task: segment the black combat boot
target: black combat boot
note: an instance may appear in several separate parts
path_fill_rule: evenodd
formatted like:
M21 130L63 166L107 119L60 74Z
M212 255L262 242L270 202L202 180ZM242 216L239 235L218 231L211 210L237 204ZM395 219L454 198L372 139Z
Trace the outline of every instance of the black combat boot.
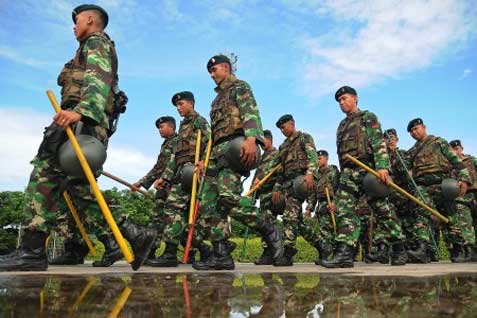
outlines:
M198 250L200 254L200 261L204 262L208 260L212 255L212 251L210 247L206 244L203 242L201 242L197 247ZM194 262L190 263L192 264L196 261L195 260L194 258ZM235 248L236 247L232 248L235 249ZM192 257L193 256L189 257L192 258Z
M404 265L407 263L408 257L406 250L406 249L403 242L399 241L400 242L396 242L392 245L391 260L391 265L393 266L397 266Z
M471 262L477 262L477 248L474 244L473 248L473 252Z
M450 258L453 263L461 263L466 262L466 258L463 246L461 245L457 245L456 243L450 250Z
M157 232L155 229L142 227L134 224L127 220L125 220L120 224L120 229L124 236L129 242L132 248L134 255L134 259L131 265L133 270L139 269L149 254L151 248L157 236Z
M390 260L389 254L389 248L387 244L383 242L379 242L377 245L377 251L375 255L375 257L376 261L382 264L389 264Z
M427 248L428 256L431 262L439 262L439 255L438 251L432 244L428 244L428 250Z
M354 266L353 259L353 247L344 243L340 243L334 253L333 259L329 260L323 260L321 263L322 266L328 268L348 268Z
M257 228L267 246L271 248L272 252L272 259L274 260L278 259L283 256L284 250L281 230L275 225L271 223L267 220L260 220L257 225Z
M430 262L430 259L428 255L427 248L428 243L424 241L418 241L416 244L416 249L407 251L409 257L410 263L421 263L425 264Z
M148 259L146 263L147 265L155 267L177 267L179 263L177 259L177 251L178 245L170 242L166 242L166 244L165 249L163 253L160 257L153 259Z
M105 248L105 250L101 260L92 262L92 267L108 267L112 265L117 261L121 260L124 257L115 239L111 233L107 235L103 235L98 238L103 244Z
M48 265L45 244L47 236L46 232L36 231L26 231L23 236L21 245L19 249L9 254L5 255L5 257L0 260L0 271L47 271Z
M225 240L221 241L212 241L213 250L211 255L204 261L200 260L191 265L193 268L199 270L211 270L218 269L216 270L225 269L234 269L234 262L231 256L232 251L236 248L236 243L230 241Z
M272 249L267 245L263 250L263 251L259 259L255 260L254 263L256 265L271 265L273 264L272 253Z
M293 266L293 256L297 253L297 249L291 245L286 245L284 249L284 253L282 257L273 260L273 265L276 266Z
M73 239L67 239L64 243L64 253L58 257L54 259L49 261L49 265L75 265L84 264L84 259L89 252L89 250L87 246L83 240Z
M330 256L331 257L333 253L333 249L332 245L326 244L323 243L323 241L319 241L315 246L315 247L318 251L319 254L317 259L315 260L315 264L317 265L321 265L321 262L324 260L328 260Z
M468 244L464 246L464 247L466 262L474 262L474 258L475 258L474 254L474 250L472 245Z

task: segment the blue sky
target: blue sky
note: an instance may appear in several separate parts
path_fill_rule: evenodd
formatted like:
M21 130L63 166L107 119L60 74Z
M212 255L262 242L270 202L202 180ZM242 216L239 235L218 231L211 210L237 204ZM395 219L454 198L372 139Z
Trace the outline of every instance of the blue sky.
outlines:
M92 2L103 6L111 16L107 31L116 42L119 59L120 87L127 92L130 100L126 114L121 118L118 131L111 140L105 170L133 182L143 176L154 163L162 141L154 126L155 118L164 115L173 115L179 120L176 110L170 103L171 96L178 91L191 90L196 95L196 109L207 118L215 87L205 68L208 58L220 52L238 54L237 76L250 83L259 104L264 126L272 130L277 146L283 139L273 123L284 113L293 113L298 128L313 135L317 148L329 149L332 162L336 161L335 135L337 126L343 115L334 99L334 91L344 84L358 89L360 107L375 112L385 128L393 127L398 130L403 148L408 148L414 143L405 129L410 118L423 117L429 132L448 139L461 138L466 152L476 155L475 124L477 113L474 96L477 86L477 8L474 1L355 1L347 0L325 1L250 1L242 0L208 1L158 1L109 0ZM0 190L22 190L26 185L31 168L29 161L34 155L41 140L43 128L49 124L53 111L45 95L46 89L52 89L59 95L56 78L64 63L73 57L77 44L72 32L71 10L82 2L74 1L0 1L0 138L2 142L0 162ZM101 179L100 185L107 188L115 184Z

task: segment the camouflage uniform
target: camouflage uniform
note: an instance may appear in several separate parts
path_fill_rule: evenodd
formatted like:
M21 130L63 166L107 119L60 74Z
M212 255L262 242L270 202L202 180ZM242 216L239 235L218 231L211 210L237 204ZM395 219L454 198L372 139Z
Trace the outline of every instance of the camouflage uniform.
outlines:
M195 111L191 111L181 122L177 138L177 142L166 168L161 177L172 185L161 216L158 221L165 226L163 234L165 240L177 245L186 239L185 234L188 226L190 195L190 191L186 191L181 183L181 173L182 169L186 163L194 163L197 137L197 131L201 130L201 160L205 159L207 145L210 138L210 127L206 119ZM196 227L195 235L199 232Z
M462 159L463 162L469 172L470 177L472 182L467 191L463 199L465 203L471 210L472 222L474 228L474 232L477 237L477 158L469 155L464 155Z
M326 188L328 189L331 201L333 201L338 186L339 178L339 169L334 165L327 165L327 166L319 168L317 176L318 181L316 190L308 199L306 210L315 211L315 216L318 220L319 224L320 237L324 245L332 245L335 231L333 225L331 214L328 205L326 194Z
M348 116L340 123L337 133L337 147L341 170L340 180L336 197L336 205L338 229L335 241L355 246L360 235L361 228L359 219L355 212L355 207L359 198L363 194L362 181L367 172L343 158L345 154L351 155L375 169L390 169L389 160L380 124L375 114L368 111L358 111ZM391 243L400 241L404 238L400 223L387 199L375 198L368 202L376 215L375 237Z
M58 83L62 88L62 97L61 108L65 110L72 110L82 115L83 127L81 133L92 135L98 139L106 146L108 141L109 115L112 110L113 88L117 82L117 59L113 43L105 33L97 32L92 34L82 41L74 59L67 63L63 69L58 79ZM27 230L37 230L49 233L64 216L58 211L68 211L62 196L63 191L68 191L74 202L88 232L99 236L105 234L104 221L98 205L86 180L70 178L60 171L57 156L57 151L60 144L68 138L62 129L53 124L45 130L45 134L37 156L31 161L33 168L26 192L26 211L30 216L26 226ZM113 210L116 219L124 217L117 211Z
M469 173L462 161L450 147L446 140L442 138L429 135L424 140L416 142L414 146L407 152L407 160L413 176L418 186L418 190L423 197L425 202L429 205L445 215L449 220L449 224L442 224L443 233L447 244L453 248L467 244L474 244L475 240L475 234L467 222L469 218L470 210L465 204L464 200L461 196L452 201L445 201L442 196L440 185L443 179L456 175L460 181L471 183ZM430 218L430 214L421 207L415 207L416 211L416 219L413 226L416 232L422 232L418 237L428 242L430 238L427 230Z

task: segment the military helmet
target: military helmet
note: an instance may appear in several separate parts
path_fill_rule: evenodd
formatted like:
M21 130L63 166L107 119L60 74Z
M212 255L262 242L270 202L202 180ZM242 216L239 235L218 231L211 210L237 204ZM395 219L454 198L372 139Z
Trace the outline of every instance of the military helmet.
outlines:
M228 144L228 148L225 154L225 157L230 167L234 170L238 172L246 172L257 168L261 158L261 152L259 146L255 144L256 148L256 160L254 164L250 166L246 166L241 160L240 155L241 149L245 139L243 136L239 136L231 140Z
M96 174L102 167L106 159L107 154L105 146L96 138L89 135L80 135L75 136L89 165L93 173ZM80 178L86 178L86 177L79 161L70 141L69 140L60 147L58 154L58 158L61 169L63 172L70 176Z
M304 200L312 193L307 190L305 182L305 177L304 175L300 175L295 178L293 182L293 192L295 197L301 200Z
M452 178L446 178L442 180L441 185L442 194L445 200L451 201L458 197L459 195L460 189L459 184L457 180Z
M271 212L275 215L283 214L284 211L286 206L285 197L286 196L282 195L280 197L280 201L277 203L276 204L272 202L270 209L271 209Z
M363 179L362 184L365 191L370 197L377 198L383 198L389 196L390 192L391 189L386 185L382 183L373 175L369 173L367 173Z
M193 179L194 171L194 164L190 162L184 164L181 170L180 175L180 179L181 187L184 191L189 192L192 190Z

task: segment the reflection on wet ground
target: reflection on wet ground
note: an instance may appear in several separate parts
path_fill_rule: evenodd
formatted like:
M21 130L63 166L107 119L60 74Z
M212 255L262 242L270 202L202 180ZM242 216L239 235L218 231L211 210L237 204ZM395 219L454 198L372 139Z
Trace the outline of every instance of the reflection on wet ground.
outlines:
M477 317L477 275L452 275L420 278L410 277L360 277L340 275L275 273L258 274L211 273L172 274L133 274L86 276L53 275L0 277L0 317L119 317L123 318L152 317L271 317L422 317Z

